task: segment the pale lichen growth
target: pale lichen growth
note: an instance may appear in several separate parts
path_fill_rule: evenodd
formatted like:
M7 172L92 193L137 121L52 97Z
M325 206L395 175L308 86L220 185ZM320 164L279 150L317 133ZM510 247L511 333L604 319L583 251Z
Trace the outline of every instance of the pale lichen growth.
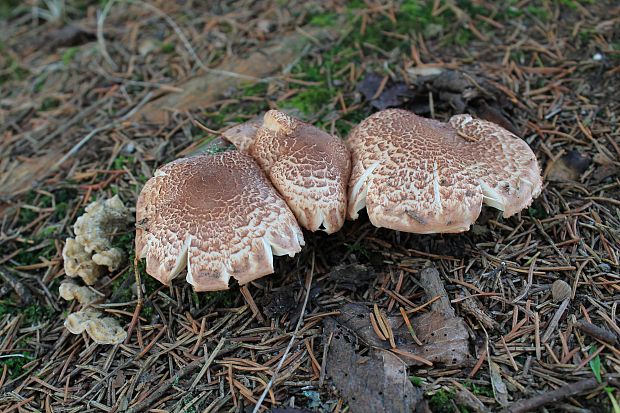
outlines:
M119 268L123 261L125 255L122 250L112 247L112 237L127 225L130 220L129 211L118 197L114 197L104 201L96 201L86 207L86 212L78 218L74 226L75 238L68 238L63 251L63 255L65 271L68 276L82 278L86 284L93 285L103 272L103 267L107 267L110 272Z
M103 314L93 310L85 310L70 314L65 321L64 325L72 334L80 334L85 331L97 344L120 344L126 339L127 335L116 319L108 317L103 317Z
M62 282L59 288L59 293L62 298L68 301L77 300L81 304L90 304L96 301L100 298L98 294L90 288L85 286L79 286L71 282Z

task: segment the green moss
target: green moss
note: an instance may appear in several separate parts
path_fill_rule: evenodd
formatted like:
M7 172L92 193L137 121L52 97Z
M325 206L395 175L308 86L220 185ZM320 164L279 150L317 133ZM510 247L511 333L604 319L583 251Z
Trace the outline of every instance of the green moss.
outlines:
M322 27L335 26L337 19L337 14L330 12L323 13L317 14L311 17L308 23L315 26Z
M309 87L309 88L300 92L288 100L282 103L282 108L296 108L302 113L306 115L316 114L318 112L328 103L332 100L334 93L328 89L321 87Z
M422 378L415 376L409 376L409 378L412 384L417 387L421 387L423 383L423 382Z
M132 297L132 289L130 288L131 282L128 278L134 279L133 270L130 270L119 276L111 283L110 287L112 294L116 301L121 302L129 302Z
M9 56L6 60L6 69L2 70L2 74L0 74L0 85L6 82L13 81L20 81L25 79L30 73L28 70L23 67L15 60Z
M251 84L243 88L242 91L243 96L262 96L266 94L267 92L268 84L264 82L256 82L258 83Z
M30 265L40 263L42 258L49 260L53 259L56 254L56 248L52 239L41 241L41 245L37 248L33 250L29 248L24 248L12 259L20 265Z
M18 221L18 226L25 226L27 225L33 221L38 217L38 213L31 209L27 208L21 208L20 211Z
M537 206L533 206L528 208L528 215L531 217L539 219L543 219L548 217L548 215L546 211L542 208L536 207Z
M58 99L52 98L45 98L41 104L41 107L38 109L42 112L46 112L44 111L55 109L59 106L60 106L60 102Z
M477 385L470 381L464 382L464 386L468 389L475 395L481 395L487 397L494 397L493 391L491 387L489 386L485 386Z
M13 301L9 300L0 300L0 318L1 318L8 314L13 314L16 305Z
M28 363L33 360L33 356L28 352L21 352L23 353L16 354L0 355L0 371L3 370L4 366L7 366L10 378L14 378L20 376L24 371L24 366Z
M121 170L126 168L124 167L131 165L135 163L135 159L133 156L119 155L114 161L112 167L116 170Z
M64 65L67 66L73 61L73 59L77 53L78 49L77 47L68 47L64 52L61 59Z
M167 53L165 54L173 53L175 50L175 45L172 43L163 43L160 49L162 53Z
M454 394L453 393L443 389L441 389L434 393L431 397L429 401L429 407L433 413L452 413L454 410L454 403L453 405Z
M546 9L543 7L538 6L534 5L528 5L525 10L530 14L543 22L548 21L550 18L550 12Z
M54 314L54 310L52 307L33 304L28 306L21 310L24 316L23 321L26 325L32 325L37 324L49 318Z
M201 294L199 297L203 303L198 303L206 307L215 308L226 308L233 307L239 295L238 291L228 290L224 291L220 291Z

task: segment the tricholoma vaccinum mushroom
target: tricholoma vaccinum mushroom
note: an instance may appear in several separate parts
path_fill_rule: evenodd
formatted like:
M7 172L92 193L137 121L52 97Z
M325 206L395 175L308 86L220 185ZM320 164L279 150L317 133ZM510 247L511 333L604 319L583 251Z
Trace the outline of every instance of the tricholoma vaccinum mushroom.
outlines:
M136 252L140 258L146 258L146 272L167 285L187 267L187 280L197 292L227 289L231 277L243 284L273 272L273 255L295 255L305 243L300 226L312 231L337 232L346 218L357 219L359 211L366 207L372 225L416 233L466 232L479 215L483 203L498 208L506 218L528 206L541 191L542 181L537 161L528 144L496 124L464 115L455 115L446 123L424 118L403 110L390 109L373 114L353 129L347 141L350 151L340 139L280 111L270 110L264 117L233 128L223 134L239 149L212 155L203 154L174 161L160 168L141 190L136 209L137 232Z

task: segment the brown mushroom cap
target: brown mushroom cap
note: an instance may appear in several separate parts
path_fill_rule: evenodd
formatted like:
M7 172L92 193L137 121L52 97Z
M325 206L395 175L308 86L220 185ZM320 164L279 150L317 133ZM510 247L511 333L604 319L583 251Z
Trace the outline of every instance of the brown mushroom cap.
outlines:
M137 225L136 252L140 258L146 258L146 272L167 285L187 266L187 280L197 292L227 289L230 277L234 277L241 284L274 272L273 255L295 255L304 244L303 235L292 213L252 158L238 151L231 151L212 155L201 155L174 161L159 169L143 188L138 200L136 210Z
M250 148L250 153L261 166L294 213L301 226L313 231L322 229L329 234L338 231L344 223L346 212L346 190L351 166L350 153L342 140L280 111L270 110L264 116L263 125L257 132L253 143Z
M504 211L504 217L508 217L528 206L541 191L542 181L536 157L526 142L493 123L473 118L469 115L455 115L446 123L420 117L405 110L391 109L373 114L353 129L348 139L352 154L353 166L349 189L348 215L352 219L358 218L358 212L366 206L371 222L376 226L417 233L458 232L466 231L479 215L483 203Z

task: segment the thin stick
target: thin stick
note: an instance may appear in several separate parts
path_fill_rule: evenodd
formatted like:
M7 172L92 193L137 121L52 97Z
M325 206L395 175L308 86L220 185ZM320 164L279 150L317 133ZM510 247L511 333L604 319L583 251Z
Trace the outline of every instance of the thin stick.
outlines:
M271 378L259 399L253 410L253 413L258 413L263 402L275 380L287 356L291 349L294 342L297 337L297 334L302 324L308 300L314 271L315 259L314 252L312 258L311 270L307 278L305 287L306 291L303 305L302 307L300 316L297 322L296 327L293 333L285 351L280 360Z
M552 403L557 402L566 398L572 396L593 390L599 386L595 378L589 378L561 387L555 390L549 391L529 399L520 401L507 408L509 413L522 413L534 411L543 406Z

